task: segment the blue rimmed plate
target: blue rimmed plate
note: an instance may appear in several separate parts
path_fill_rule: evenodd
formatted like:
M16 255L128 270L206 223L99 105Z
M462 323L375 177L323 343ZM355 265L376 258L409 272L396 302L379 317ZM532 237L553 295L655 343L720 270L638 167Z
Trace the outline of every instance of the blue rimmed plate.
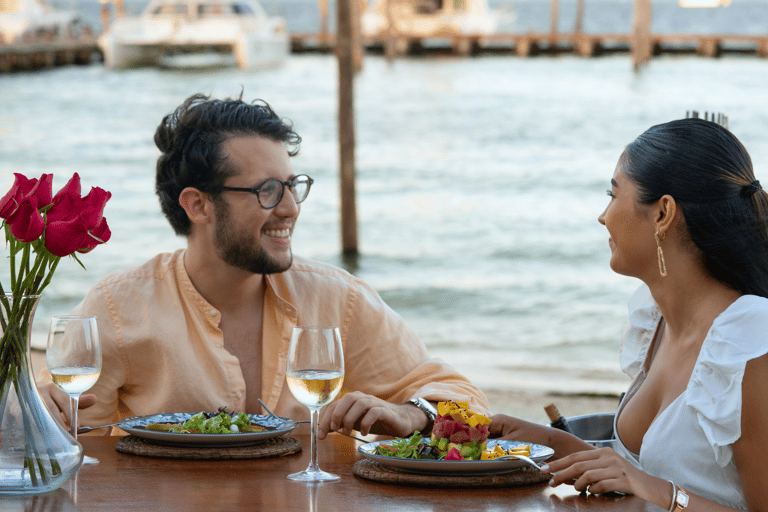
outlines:
M392 440L367 443L359 447L358 451L366 457L383 465L414 473L431 474L486 474L503 473L531 466L520 460L489 460L483 461L467 460L449 461L443 460L400 458L375 454L376 447L381 444L392 444ZM554 454L554 450L546 446L515 441L488 439L486 448L493 449L498 443L504 451L526 445L530 445L531 451L529 457L538 463L545 461Z
M156 443L199 447L203 446L216 447L252 445L282 435L290 433L297 426L297 422L291 419L264 415L246 414L250 422L269 429L262 432L253 432L226 434L192 434L154 431L144 429L145 426L154 423L184 423L197 413L163 413L154 415L129 418L121 421L118 426L130 434Z

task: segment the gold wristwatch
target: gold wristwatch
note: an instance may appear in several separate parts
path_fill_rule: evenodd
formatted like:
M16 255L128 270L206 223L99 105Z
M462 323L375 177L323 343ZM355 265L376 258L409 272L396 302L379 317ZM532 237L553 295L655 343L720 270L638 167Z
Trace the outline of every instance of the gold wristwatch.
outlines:
M689 502L689 497L686 491L676 485L670 481L673 486L673 495L672 504L668 512L682 512L688 506Z

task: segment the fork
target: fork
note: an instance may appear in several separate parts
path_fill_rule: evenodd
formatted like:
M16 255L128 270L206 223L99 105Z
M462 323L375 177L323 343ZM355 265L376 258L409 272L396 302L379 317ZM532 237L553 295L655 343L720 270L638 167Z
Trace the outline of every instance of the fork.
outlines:
M335 432L365 443L368 443L368 441L359 437L354 436L350 434L347 434L340 430L336 430ZM280 418L274 414L263 402L259 397L258 401L266 412L271 416L275 418ZM311 421L307 420L295 421L297 420L291 420L297 423L311 423Z
M83 426L78 428L77 433L79 434L89 432L93 430L104 428L117 425L123 420L116 422L102 425L94 426Z
M541 466L536 462L528 457L521 455L507 455L492 459L500 461L505 460L512 460L516 459L521 460L534 467L537 469L541 470Z

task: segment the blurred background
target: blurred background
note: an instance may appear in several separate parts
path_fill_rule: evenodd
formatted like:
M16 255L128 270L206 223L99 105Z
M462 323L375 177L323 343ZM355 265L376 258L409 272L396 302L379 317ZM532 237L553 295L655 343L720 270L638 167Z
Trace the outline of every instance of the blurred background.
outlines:
M292 160L295 172L308 174L316 180L293 235L293 253L340 265L370 283L422 338L433 355L443 358L485 389L617 395L629 384L618 368L619 341L627 317L626 302L640 282L611 272L607 230L596 221L606 205L614 166L625 145L652 125L683 117L691 110L725 113L731 129L750 151L758 179L768 180L768 112L765 107L768 62L752 54L731 54L712 59L691 54L657 56L635 73L627 53L587 58L566 54L522 58L511 55L460 56L440 54L387 60L380 54L368 53L355 80L357 195L360 256L355 263L341 259L336 58L330 53L293 53L278 67L253 71L232 67L202 70L151 68L111 70L99 63L0 74L0 191L9 189L15 172L31 177L53 172L55 192L77 171L85 192L94 185L113 192L105 211L112 233L110 242L81 257L87 271L68 258L61 263L36 315L39 344L51 315L67 313L98 280L111 273L141 263L157 253L183 247L160 212L154 192L154 168L158 152L151 140L158 122L192 93L265 99L280 115L291 119L303 139L300 154ZM662 32L768 34L768 3L734 0L726 9L682 9L677 1L655 0L652 30ZM547 31L550 20L550 2L543 0L491 1L489 5L509 31ZM632 1L586 1L584 30L630 32ZM284 17L290 32L317 31L319 16L315 0L262 1L266 12ZM57 7L76 10L98 27L99 3L61 0ZM575 2L562 1L559 21L570 31ZM146 4L127 2L126 11L137 14ZM0 264L0 280L6 283L8 267Z

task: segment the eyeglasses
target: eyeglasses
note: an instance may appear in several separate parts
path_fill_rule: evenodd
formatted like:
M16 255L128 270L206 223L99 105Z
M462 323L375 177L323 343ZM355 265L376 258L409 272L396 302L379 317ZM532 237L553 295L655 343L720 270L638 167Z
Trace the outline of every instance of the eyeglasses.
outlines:
M269 179L257 187L250 188L242 187L231 187L223 186L215 187L215 190L224 191L250 192L256 195L261 206L265 209L270 209L276 207L281 201L283 197L286 185L291 192L297 204L302 202L307 198L310 188L314 181L313 179L306 175L299 175L288 181L283 181L276 178Z

